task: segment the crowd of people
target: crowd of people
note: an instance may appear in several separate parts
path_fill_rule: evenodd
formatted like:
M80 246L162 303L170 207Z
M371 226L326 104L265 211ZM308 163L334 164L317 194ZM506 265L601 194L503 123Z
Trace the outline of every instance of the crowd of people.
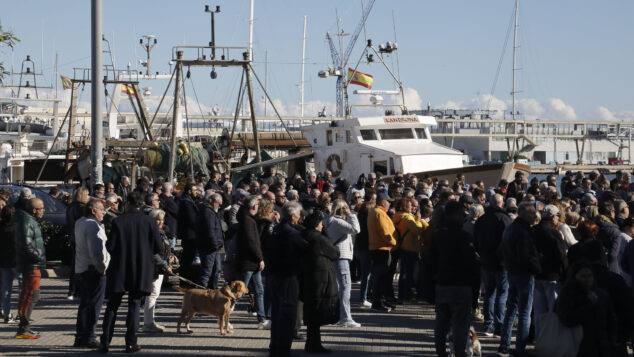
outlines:
M112 339L117 311L125 292L129 295L125 340L126 352L138 352L137 329L160 334L166 328L154 319L154 311L165 275L178 273L184 285L218 289L220 282L243 281L252 293L247 306L257 319L258 328L271 330L270 356L289 356L293 339L305 340L306 352L328 353L322 343L320 327L331 323L346 328L360 328L351 311L353 305L388 314L402 304L430 303L435 305L435 346L438 356L446 356L447 336L451 330L455 356L464 356L470 327L481 321L483 335L500 337L498 356L509 356L514 322L518 318L514 356L530 355L526 348L539 336L543 314L555 313L565 326L582 326L583 334L578 356L627 356L627 345L634 337L633 295L634 253L634 186L629 173L618 172L613 181L598 173L567 172L559 184L556 176L529 180L519 171L512 182L502 180L494 187L479 181L468 183L462 173L452 181L399 173L387 179L376 173L360 176L356 182L333 178L330 172L290 176L267 169L262 175L249 174L233 183L228 174L197 175L174 184L141 178L132 190L130 179L124 176L118 183L75 189L66 217L72 256L68 298L79 298L75 345L108 351ZM0 191L0 242L5 248L0 253L2 312L6 323L15 320L9 309L14 273L20 275L16 338L38 338L31 326L31 312L39 297L40 269L46 265L44 246L37 220L43 216L43 203L25 188L16 204L8 204L10 192ZM104 299L103 331L98 341L96 329ZM352 281L360 281L359 294L351 294ZM303 323L307 326L306 338L299 332ZM142 304L144 322L138 323Z

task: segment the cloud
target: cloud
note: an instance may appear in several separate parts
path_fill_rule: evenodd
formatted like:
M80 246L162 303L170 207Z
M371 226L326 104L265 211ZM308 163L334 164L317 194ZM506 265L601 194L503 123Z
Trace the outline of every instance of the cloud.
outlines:
M549 98L545 104L545 111L543 119L564 120L570 121L577 120L577 116L574 109L572 106L565 104L563 100L558 98Z

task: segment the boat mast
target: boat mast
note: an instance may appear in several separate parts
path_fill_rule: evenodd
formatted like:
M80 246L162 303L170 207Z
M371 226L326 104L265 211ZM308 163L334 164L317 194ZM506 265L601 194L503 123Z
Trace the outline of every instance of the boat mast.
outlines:
M92 166L91 179L91 185L103 182L102 177L103 151L103 128L102 103L101 96L103 92L102 51L102 0L92 0L91 13L91 28L92 42L91 47L92 51L91 92L91 147L90 154Z
M518 19L518 10L519 0L515 0L515 5L514 30L514 36L513 59L512 82L512 119L515 120L516 111L515 107L516 103L516 63L517 41Z
M253 58L253 32L254 12L254 0L250 0L250 9L249 30L249 58L252 62Z
M304 85L305 55L306 33L306 23L307 15L304 15L303 31L302 52L301 72L300 93L300 116L303 117L304 115Z

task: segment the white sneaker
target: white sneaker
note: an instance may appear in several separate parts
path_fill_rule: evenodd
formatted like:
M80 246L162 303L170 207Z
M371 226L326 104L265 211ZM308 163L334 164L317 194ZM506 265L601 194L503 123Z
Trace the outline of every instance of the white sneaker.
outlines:
M231 330L235 329L234 328L232 324L230 323L228 323L228 328Z
M263 322L259 323L258 328L260 330L270 330L271 326L271 320L266 320Z
M372 307L372 303L366 300L364 300L361 304L361 306L366 308L370 308Z
M362 325L354 321L347 321L349 322L340 323L336 324L341 327L352 328L360 328L361 326Z

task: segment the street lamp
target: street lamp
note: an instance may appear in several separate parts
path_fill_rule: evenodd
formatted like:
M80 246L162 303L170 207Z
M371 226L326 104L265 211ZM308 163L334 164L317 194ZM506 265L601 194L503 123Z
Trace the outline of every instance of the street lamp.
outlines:
M215 32L214 27L215 13L219 13L220 11L220 6L216 6L215 10L211 10L209 5L205 5L205 12L210 13L211 15L211 42L209 42L209 46L211 47L212 51L212 58L210 59L214 60L215 58Z

